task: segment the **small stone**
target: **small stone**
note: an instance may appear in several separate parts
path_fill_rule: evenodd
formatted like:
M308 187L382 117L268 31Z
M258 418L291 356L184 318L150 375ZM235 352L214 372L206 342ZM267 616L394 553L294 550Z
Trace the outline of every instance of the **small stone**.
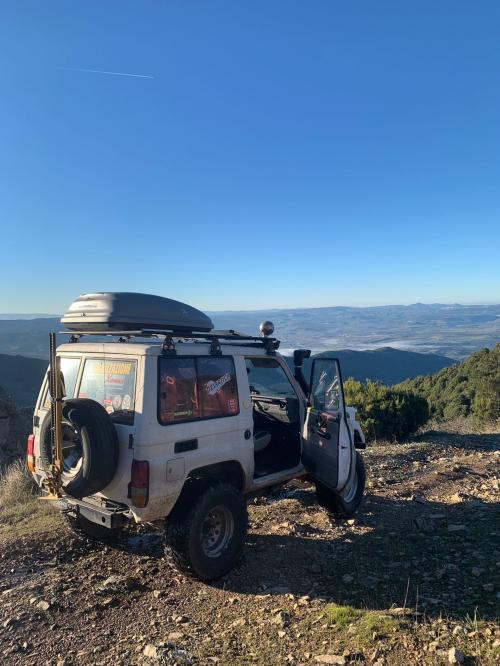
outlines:
M169 642L174 642L179 640L183 638L183 633L178 631L174 631L169 633L167 638Z
M160 655L158 648L154 645L152 644L148 644L144 647L143 652L144 656L145 656L152 659L159 659Z
M153 593L154 598L157 599L163 596L164 594L165 593L161 590L154 590Z
M465 635L467 633L466 632L465 628L461 625L456 625L453 630L452 633L453 636Z
M286 632L283 630L279 630L278 632L278 636L281 638L285 637L286 636Z
M319 655L315 656L315 662L319 663L337 666L344 666L346 662L345 657L340 655L322 654L324 655Z
M461 651L454 647L452 647L448 652L448 662L451 664L462 664L464 660L464 657Z
M175 617L174 618L175 623L180 624L184 624L189 622L190 621L188 617L184 615L179 615Z
M478 577L482 574L484 570L482 568L478 567L473 567L471 571L472 575L476 577Z
M50 603L46 601L42 600L36 604L35 608L42 611L48 611L50 608Z
M349 519L346 521L348 525L352 526L356 524L356 519L352 518L353 519Z

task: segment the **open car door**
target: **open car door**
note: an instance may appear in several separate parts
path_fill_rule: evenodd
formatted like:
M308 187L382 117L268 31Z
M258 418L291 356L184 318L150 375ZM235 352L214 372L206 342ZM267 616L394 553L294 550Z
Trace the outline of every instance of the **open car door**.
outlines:
M352 449L349 430L347 425L340 367L338 359L332 358L318 358L313 361L309 389L308 403L303 432L302 462L307 472L316 480L331 490L335 490L345 484L350 474L352 459Z

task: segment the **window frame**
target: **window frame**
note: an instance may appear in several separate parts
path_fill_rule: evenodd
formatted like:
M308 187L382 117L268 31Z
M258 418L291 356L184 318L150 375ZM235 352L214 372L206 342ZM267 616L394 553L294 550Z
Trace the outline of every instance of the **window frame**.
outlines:
M132 364L135 369L134 372L134 381L133 402L134 408L132 411L132 417L130 421L126 422L119 420L113 419L111 413L108 413L114 425L133 426L135 421L136 407L137 376L138 372L138 365L137 358L133 357L133 358L114 357L106 355L102 356L87 356L83 353L79 376L75 388L74 395L78 398L80 393L86 362L91 361L128 362Z
M199 378L198 369L198 359L204 359L208 357L201 355L191 355L158 356L157 371L157 420L160 425L164 427L174 426L180 424L199 422L220 419L231 418L240 415L240 400L237 373L233 355L225 355L211 356L210 358L214 360L221 359L228 359L231 361L234 377L236 384L236 391L237 411L233 413L229 414L204 417L187 418L169 422L162 421L161 416L161 365L163 360L174 360L185 359L194 361L197 383Z

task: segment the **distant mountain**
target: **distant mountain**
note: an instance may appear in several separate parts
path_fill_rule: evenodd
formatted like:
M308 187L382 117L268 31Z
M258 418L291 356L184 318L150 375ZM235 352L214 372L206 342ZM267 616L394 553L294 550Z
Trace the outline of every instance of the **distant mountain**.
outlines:
M44 318L58 318L58 315L51 314L37 313L5 313L0 315L0 320L14 320L19 319L26 320Z
M453 364L453 360L447 357L433 354L425 354L400 350L387 347L374 350L361 351L349 350L339 350L317 354L304 362L304 374L308 380L313 358L320 358L326 356L332 356L339 359L344 380L350 377L359 381L364 381L368 379L390 385L398 383L410 378L434 373ZM287 357L287 361L292 368L293 362L292 357Z
M217 329L234 329L257 335L259 324L262 320L269 319L275 324L275 334L281 341L281 349L285 351L300 348L311 348L315 353L335 349L356 351L389 347L403 350L436 354L461 360L482 347L492 348L500 339L500 305L465 305L417 304L406 306L399 305L361 308L345 307L305 308L297 309L274 309L257 311L217 312L209 313ZM62 327L58 317L44 317L33 319L3 319L0 315L0 353L19 354L32 357L47 358L48 354L47 336L49 331L60 331Z
M34 404L38 395L44 375L47 369L47 361L34 358L29 358L17 355L10 355L0 354L0 385L4 390L14 401L19 406L30 406Z
M63 328L59 318L40 318L28 320L21 319L9 320L0 320L0 353L7 354L21 354L30 357L48 359L48 336L50 332L59 331Z
M349 307L333 307L302 309L268 310L249 312L214 312L210 314L217 328L229 328L256 333L260 322L266 318L274 322L276 335L282 342L282 349L311 348L315 352L337 349L361 350L388 347L420 352L434 353L460 359L483 347L493 347L500 339L500 305L464 305L418 304L406 306L399 305L357 308Z

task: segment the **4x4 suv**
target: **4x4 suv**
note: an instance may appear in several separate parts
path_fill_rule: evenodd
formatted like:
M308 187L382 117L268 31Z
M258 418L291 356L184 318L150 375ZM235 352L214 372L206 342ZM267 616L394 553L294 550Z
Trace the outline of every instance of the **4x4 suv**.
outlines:
M302 372L302 360L310 355L306 349L294 352L294 371L278 352L270 321L262 325L260 338L229 331L214 331L211 320L199 311L169 299L138 294L106 293L84 295L74 302L62 320L73 337L56 349L65 390L60 427L62 446L62 471L59 503L74 528L88 536L104 540L113 538L126 523L165 522L167 550L181 569L208 580L224 575L234 564L242 551L247 525L246 497L308 474L316 485L318 502L339 516L350 517L361 503L365 481L363 462L356 448L364 448L364 438L353 408L345 407L339 363L335 358L314 358L308 383ZM47 378L41 387L34 418L34 434L28 439L28 465L43 492L54 473L54 412ZM97 342L86 342L98 334Z

